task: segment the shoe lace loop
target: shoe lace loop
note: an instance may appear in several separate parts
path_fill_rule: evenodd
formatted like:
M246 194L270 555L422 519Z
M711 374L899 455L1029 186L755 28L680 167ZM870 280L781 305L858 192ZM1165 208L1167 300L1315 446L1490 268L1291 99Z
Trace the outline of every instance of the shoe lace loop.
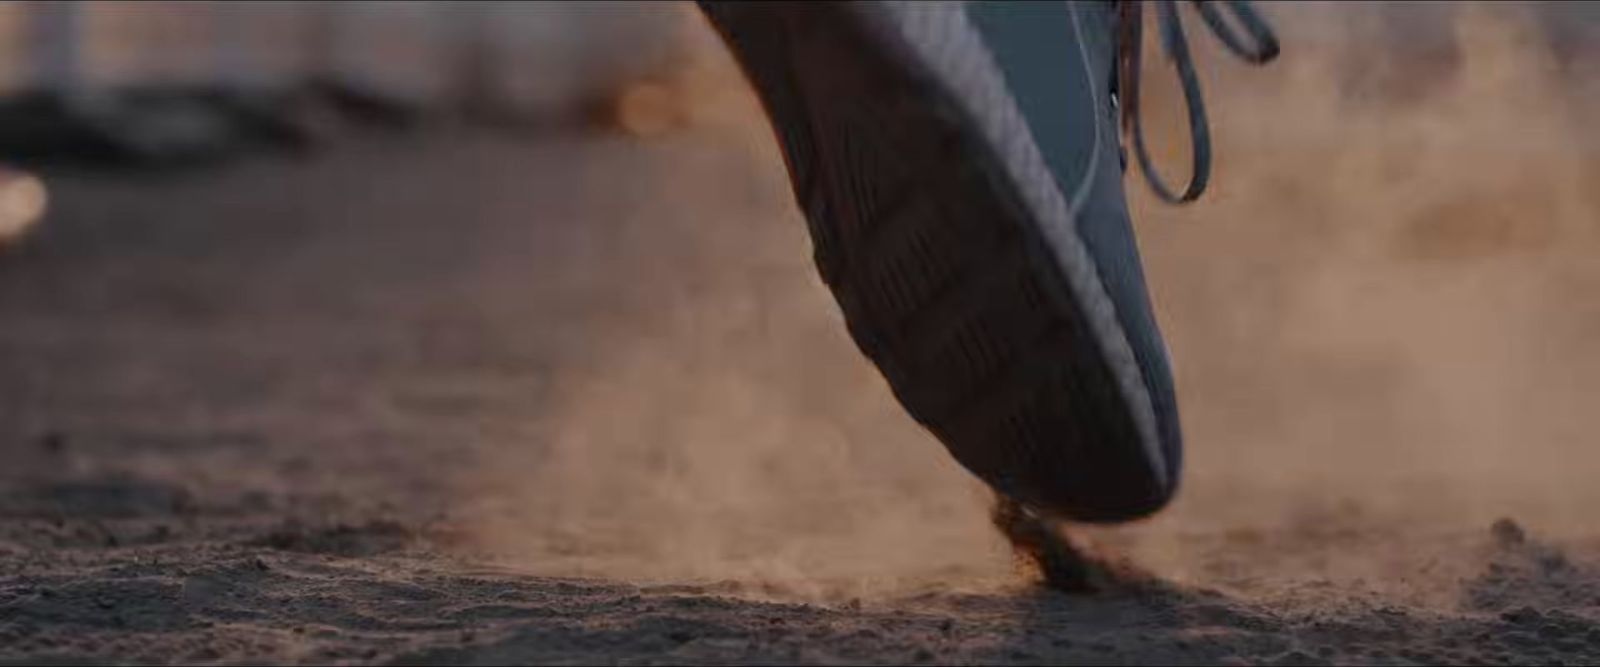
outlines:
M1139 166L1152 190L1164 201L1175 204L1191 202L1203 193L1209 181L1212 157L1210 133L1197 75L1174 0L1130 0L1119 3L1119 21L1120 27L1117 84L1120 93L1123 131L1132 137ZM1140 76L1144 6L1155 5L1163 51L1176 67L1186 104L1192 147L1191 177L1181 193L1176 193L1160 175L1148 153L1140 113ZM1211 31L1228 50L1249 63L1264 64L1279 54L1279 44L1271 28L1247 0L1190 0ZM1249 43L1225 20L1221 8L1226 8L1249 38Z

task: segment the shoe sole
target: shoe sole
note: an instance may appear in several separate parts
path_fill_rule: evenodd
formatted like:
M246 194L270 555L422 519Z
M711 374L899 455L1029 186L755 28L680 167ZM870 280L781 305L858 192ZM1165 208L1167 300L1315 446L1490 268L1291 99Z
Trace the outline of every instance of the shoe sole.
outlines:
M908 413L941 440L958 462L1006 496L1046 512L1082 521L1122 521L1150 514L1170 500L1176 481L1160 451L1152 405L1131 347L1074 222L1079 203L1061 194L986 48L959 8L944 4L826 3L702 4L736 54L770 115L811 233L816 265L840 306L854 343L875 363Z

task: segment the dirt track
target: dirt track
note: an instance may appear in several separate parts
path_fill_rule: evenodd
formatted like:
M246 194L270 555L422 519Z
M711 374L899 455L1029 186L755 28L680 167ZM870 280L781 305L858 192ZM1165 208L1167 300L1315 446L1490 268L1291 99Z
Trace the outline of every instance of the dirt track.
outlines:
M1290 76L1231 69L1212 75L1222 146L1218 189L1201 208L1170 212L1138 201L1151 276L1177 361L1194 463L1180 504L1151 524L1089 534L1102 550L1151 574L1095 596L1041 592L1019 576L984 518L983 495L901 414L852 348L809 266L805 239L771 147L738 105L721 121L651 141L573 133L526 139L444 133L397 142L360 142L304 163L265 157L212 174L163 177L56 175L53 215L38 235L0 261L0 661L699 662L1265 663L1594 662L1600 659L1600 536L1593 531L1593 301L1600 279L1591 259L1593 139L1535 135L1497 144L1491 131L1513 113L1556 127L1573 111L1456 103L1456 99L1548 100L1519 78L1466 78L1422 110L1375 116L1328 100ZM1300 113L1259 111L1273 98L1308 99ZM1346 135L1322 134L1316 109L1339 117Z

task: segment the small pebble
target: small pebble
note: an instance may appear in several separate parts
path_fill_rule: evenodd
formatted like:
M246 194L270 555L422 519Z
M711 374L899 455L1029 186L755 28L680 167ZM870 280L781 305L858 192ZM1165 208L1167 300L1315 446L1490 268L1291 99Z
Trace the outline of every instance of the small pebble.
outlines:
M1308 665L1325 665L1330 664L1326 660L1319 658L1298 650L1292 650L1281 655L1271 660L1270 664L1277 666L1282 666L1286 667Z
M1495 521L1491 526L1490 531L1497 544L1508 547L1520 545L1526 542L1526 533L1522 527L1510 518L1502 518Z
M1544 615L1537 610L1530 606L1525 606L1504 612L1500 615L1501 619L1507 622L1520 625L1530 625L1539 623L1544 620Z

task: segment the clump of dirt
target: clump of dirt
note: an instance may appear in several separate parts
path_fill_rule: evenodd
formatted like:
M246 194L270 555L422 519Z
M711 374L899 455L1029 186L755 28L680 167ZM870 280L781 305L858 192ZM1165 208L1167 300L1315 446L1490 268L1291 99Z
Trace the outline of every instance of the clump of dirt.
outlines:
M1048 588L1066 593L1091 593L1150 587L1156 579L1124 558L1098 550L1092 545L1074 538L1068 532L1069 524L1042 515L1021 504L1002 496L997 496L991 514L991 521L1013 548L1018 564Z

